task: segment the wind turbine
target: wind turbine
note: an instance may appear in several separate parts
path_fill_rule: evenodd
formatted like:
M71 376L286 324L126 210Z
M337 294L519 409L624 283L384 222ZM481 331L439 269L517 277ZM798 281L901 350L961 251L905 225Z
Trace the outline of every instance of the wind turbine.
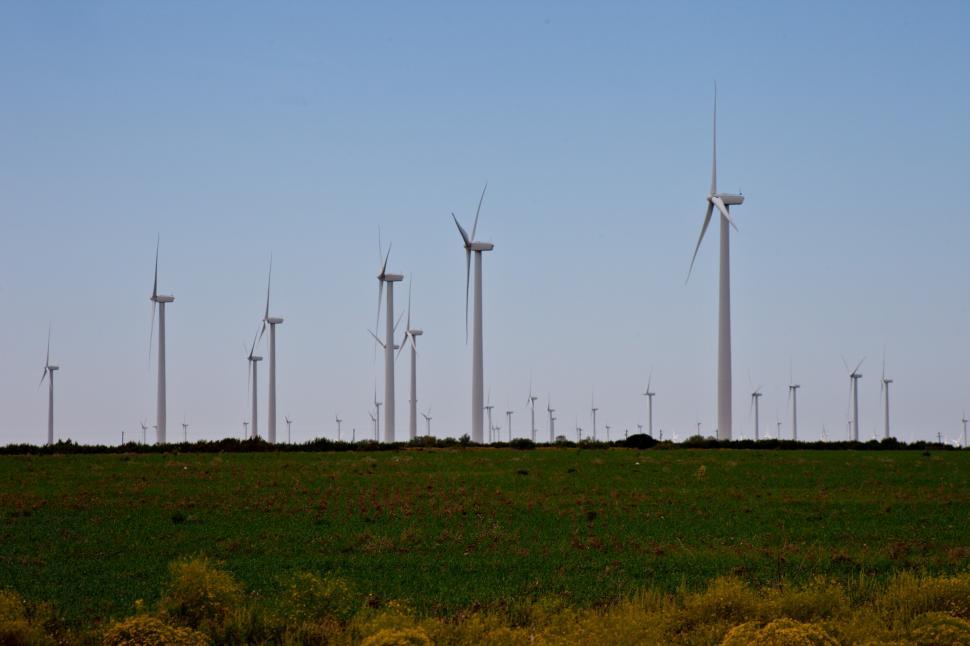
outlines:
M885 361L885 353L884 351L881 381L881 395L883 395L884 401L884 435L885 439L890 439L890 415L889 392L889 387L894 381L886 378Z
M509 442L513 441L512 440L512 419L513 411L509 409L506 411L508 427L508 434Z
M535 401L539 398L534 395L532 388L532 381L530 377L530 390L527 402L531 409L531 439L534 443L536 440L535 411Z
M761 388L760 386L751 393L751 399L754 410L755 417L754 434L754 440L759 442L760 436L759 400L763 395L761 392Z
M291 444L291 428L292 420L288 416L284 416L284 420L287 426L287 444ZM338 441L339 439L339 433L338 435Z
M701 243L712 218L713 210L717 209L720 215L720 252L719 285L717 406L717 435L719 440L730 440L732 436L732 379L731 356L730 271L730 227L737 228L730 215L729 208L733 205L741 205L744 201L743 195L738 194L718 193L716 186L717 169L716 124L717 97L715 92L713 127L713 155L711 185L707 201L707 210L688 273L688 280Z
M490 404L490 392L489 390L488 400L488 404L484 406L485 411L486 409L489 429L489 443L494 442L494 435L497 427L493 425L492 416L492 411L495 406Z
M427 413L423 413L421 414L424 418L426 422L426 435L431 437L431 420L432 418L430 414L431 412L431 407L429 407Z
M264 312L263 325L259 335L261 339L268 325L270 330L269 343L269 385L268 408L268 439L271 444L275 444L277 440L276 426L277 422L276 389L276 326L283 323L283 318L269 316L270 293L272 270L272 257L271 255L268 275L266 303Z
M244 439L247 439L249 436L248 430L249 422L244 420L242 423L244 428Z
M607 434L607 443L611 442L610 431L610 425L606 424L605 427Z
M416 337L423 334L422 329L416 329L411 327L411 286L413 283L413 277L409 284L407 317L404 340L398 354L398 358L410 339L411 349L411 370L409 422L409 433L411 441L417 437L417 397L416 346Z
M595 394L591 402L592 428L592 439L595 443L597 435L596 430L597 432L596 414L599 409L595 404Z
M252 390L251 401L251 414L252 432L251 439L258 439L258 418L257 414L258 410L257 390L257 369L258 363L263 358L254 354L257 339L254 335L254 340L247 358L251 365L250 372L250 378Z
M340 418L339 413L335 415L335 421L337 425L337 438L339 442L341 438L341 424L343 420Z
M852 427L853 440L859 442L859 427L858 388L858 382L863 375L858 372L865 359L865 357L860 361L853 370L849 371L848 365L843 356L843 363L849 373L850 381L850 392L853 406Z
M142 444L147 444L147 431L148 427L145 421L141 421L140 424L142 431Z
M387 263L392 244L389 244L386 254L383 251L379 235L379 253L383 255L383 260L377 277L379 284L377 319L379 326L384 285L387 284L387 293L386 340L381 343L384 350L385 366L385 410L384 441L392 444L395 440L395 405L394 352L395 346L393 337L396 327L393 317L394 308L393 293L394 283L402 281L404 277L400 274L387 273Z
M41 380L38 385L38 389L42 385L45 379L49 379L48 418L47 446L52 446L54 443L54 372L59 370L59 366L51 364L50 359L50 349L51 329L49 325L46 357Z
M578 424L578 418L577 418L574 423L576 432L577 434L577 442L582 442L582 429Z
M467 344L469 284L471 269L471 254L475 252L475 279L473 336L471 421L472 441L481 444L484 438L483 429L483 339L482 328L483 324L482 311L483 302L482 285L482 252L494 250L494 245L490 243L480 242L475 239L480 211L487 186L487 182L481 195L470 236L459 223L456 216L452 213L453 219L460 233L466 253L466 342Z
M789 384L789 400L792 405L792 420L793 428L792 437L793 441L798 441L797 430L797 391L801 386L798 384Z
M556 418L553 415L556 409L551 408L551 395L547 402L547 411L549 418L549 443L552 444L555 442L555 425L554 423Z
M183 442L187 444L187 430L189 425L186 423L186 419L187 418L183 417L183 423L181 424L183 429Z
M375 385L374 404L376 412L375 425L375 442L379 441L380 417L380 408L383 404L383 402L379 402L376 397L376 387Z
M158 237L156 247L154 278L152 294L150 298L152 302L152 321L149 346L151 346L151 335L154 331L154 324L156 305L158 310L158 327L159 331L158 344L157 414L156 426L157 434L157 443L166 444L167 414L166 391L165 319L165 305L174 301L174 295L159 295L158 290L158 261L160 241L160 237Z
M653 435L653 428L652 419L653 421L652 406L653 398L656 394L651 390L652 376L652 369L648 379L648 383L643 395L648 398L648 432L651 438Z
M963 448L967 448L968 444L967 443L967 427L968 421L965 411L962 416L963 434Z
M379 436L379 428L377 419L374 414L369 412L369 416L374 424L374 436L376 442Z

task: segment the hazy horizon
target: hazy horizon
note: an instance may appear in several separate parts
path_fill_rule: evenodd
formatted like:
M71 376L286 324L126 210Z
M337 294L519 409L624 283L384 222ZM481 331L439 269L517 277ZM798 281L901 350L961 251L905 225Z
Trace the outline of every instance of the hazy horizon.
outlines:
M419 410L432 409L434 435L456 437L469 432L471 349L465 342L465 258L450 212L469 225L483 184L489 182L478 231L497 246L484 261L485 388L499 411L512 406L515 435L527 436L529 375L537 393L537 438L547 439L546 396L557 411L557 435L591 434L590 401L595 390L600 437L646 424L645 386L652 370L656 429L668 435L714 434L715 405L717 229L708 232L689 283L685 279L710 188L712 85L718 84L718 187L747 197L732 213L732 310L735 437L751 437L750 392L762 385L761 435L791 434L787 387L791 369L799 389L799 439L846 439L850 384L840 356L853 365L862 358L860 439L883 435L879 377L885 347L895 436L903 440L959 437L961 413L970 410L970 221L966 199L970 44L965 35L970 5L944 2L926 6L905 3L724 6L706 3L591 7L553 3L502 6L289 4L272 8L233 4L20 3L0 7L0 78L6 91L0 110L0 195L5 229L0 239L0 292L5 310L0 395L0 444L46 441L47 390L39 387L49 321L56 375L56 438L115 444L123 431L140 438L139 421L155 422L155 360L148 362L155 235L161 238L159 291L176 296L167 313L168 440L181 440L183 415L192 440L240 436L249 412L246 353L261 323L270 253L274 256L272 314L286 319L278 329L278 436L286 439L285 414L293 418L293 441L336 436L335 413L343 417L344 436L371 437L369 410L375 384L382 397L383 364L368 334L377 310L378 226L393 245L388 269L407 276L394 295L400 313L413 277L413 324L425 331L418 341ZM402 353L397 370L397 437L406 440L410 353ZM266 437L266 361L260 365L260 432Z

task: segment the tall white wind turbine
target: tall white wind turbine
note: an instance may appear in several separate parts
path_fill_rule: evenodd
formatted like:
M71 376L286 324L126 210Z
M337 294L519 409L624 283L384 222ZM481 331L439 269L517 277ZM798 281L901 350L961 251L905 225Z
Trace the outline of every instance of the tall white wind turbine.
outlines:
M392 444L395 440L395 399L394 352L395 346L393 337L396 326L393 317L394 308L393 293L394 283L402 281L404 277L400 274L387 273L387 264L391 247L390 243L385 254L383 251L379 237L379 252L383 258L377 277L379 284L377 319L377 325L379 326L384 285L387 284L386 321L386 340L381 343L384 349L385 367L385 409L384 442Z
M549 443L551 444L555 443L555 421L556 419L553 415L556 409L551 408L551 395L547 402L547 411L549 418Z
M272 269L272 255L270 261L267 285L266 303L264 312L263 325L259 335L261 339L268 325L270 331L269 340L269 382L268 405L268 442L274 445L277 441L277 408L276 385L276 326L283 323L285 319L278 317L270 317L269 312Z
M751 395L752 406L754 410L754 440L759 442L760 436L759 400L763 395L761 392L761 388L760 386L752 392Z
M962 416L963 434L963 447L966 448L968 447L968 443L967 427L968 421L965 411Z
M797 428L797 391L801 386L798 384L794 384L790 383L788 387L789 391L789 401L792 407L792 437L793 441L798 441Z
M246 360L250 363L250 379L252 391L251 398L251 439L256 439L259 437L258 430L258 403L257 394L258 390L257 385L257 370L258 362L264 359L260 356L255 355L255 349L258 337L254 337L254 340Z
M156 429L157 433L157 443L166 444L167 414L166 387L166 360L165 305L174 301L174 295L159 295L158 290L158 263L160 240L158 237L156 247L154 278L152 294L150 298L152 302L152 322L150 336L154 331L154 324L156 305L158 310L158 360ZM149 345L151 347L151 335Z
M51 329L49 326L45 364L40 382L38 388L43 384L45 379L48 379L49 386L48 409L47 445L51 447L54 443L54 372L59 370L59 366L50 363L50 351Z
M287 416L284 416L284 420L287 426L287 444L292 444L291 437L291 425L293 420Z
M482 252L494 250L494 245L490 243L480 242L475 239L480 211L487 186L487 182L481 194L470 237L452 212L452 216L461 236L466 253L466 343L467 341L469 285L471 266L471 258L473 251L475 255L474 315L472 345L472 365L471 440L476 443L482 443L484 439L483 428L484 395L483 376L483 327L482 260Z
M512 416L514 411L510 409L506 411L508 427L508 437L510 443L512 440Z
M183 442L187 444L187 430L189 426L186 421L186 417L183 417L183 423L181 424L183 429Z
M142 431L142 444L147 444L147 432L148 426L146 422L142 421L140 424Z
M648 398L648 434L653 438L653 405L652 407L653 398L656 393L651 390L652 376L652 369L648 379L648 383L643 395Z
M843 356L843 363L849 373L850 383L850 392L852 403L852 437L854 441L859 442L859 418L858 393L858 381L862 378L862 374L858 372L865 358L861 359L854 369L850 371Z
M732 436L732 389L730 287L730 227L737 228L729 213L730 206L743 204L745 198L740 194L718 193L716 186L717 169L716 126L717 97L715 87L715 95L713 125L713 156L711 186L707 201L707 210L688 273L688 281L701 243L712 218L713 210L717 209L720 215L720 247L719 292L717 393L717 434L719 440L730 440Z
M487 413L487 418L489 429L489 443L495 442L496 431L496 427L493 423L492 415L492 411L495 407L490 402L490 393L489 391L488 402L484 407L484 408Z
M427 413L421 413L422 417L426 420L426 435L431 437L431 422L432 418L430 414L431 412L431 407L429 407Z
M341 439L341 425L343 420L340 418L339 413L335 415L335 420L337 427L337 440L340 441Z
M409 283L407 316L404 340L398 353L398 357L410 340L411 352L411 368L409 423L409 436L412 441L417 437L417 393L416 348L416 337L423 335L422 329L411 328L411 287L413 283L413 278Z
M592 440L595 442L597 438L597 413L599 409L595 404L595 395L591 401L592 430Z
M375 424L374 442L378 442L380 439L379 431L380 427L380 408L383 404L377 400L377 394L376 385L375 383L374 398L374 402L376 417L373 417Z
M535 401L539 398L533 394L532 381L530 377L529 397L528 395L527 403L530 407L531 411L531 441L536 442L535 410Z
M894 380L886 378L885 361L885 354L884 352L881 380L881 395L883 396L884 404L884 439L890 439L890 413L889 390L890 384L892 384Z

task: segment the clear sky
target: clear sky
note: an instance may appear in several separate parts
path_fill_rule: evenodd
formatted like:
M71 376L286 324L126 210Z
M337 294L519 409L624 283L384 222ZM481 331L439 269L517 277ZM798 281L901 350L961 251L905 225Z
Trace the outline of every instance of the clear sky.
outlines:
M656 427L681 436L714 430L717 236L708 234L689 285L684 282L709 190L713 83L719 87L719 189L745 193L732 240L735 435L751 436L750 391L761 384L763 433L786 419L789 370L799 384L799 436L843 438L848 417L848 380L840 355L853 363L866 356L860 390L864 438L881 428L879 377L884 347L893 388L893 430L903 439L958 436L962 411L970 408L970 207L966 195L970 173L970 4L965 2L699 3L410 3L4 2L0 8L0 348L0 443L45 440L47 390L39 387L49 320L54 326L53 358L57 363L57 437L111 443L154 416L154 379L148 359L155 233L161 236L160 289L177 297L168 313L169 435L177 439L184 415L193 438L239 435L248 412L246 347L260 324L269 256L274 255L273 313L287 319L279 329L279 413L292 416L294 441L334 434L336 412L362 435L371 433L367 412L383 368L366 331L376 317L377 230L394 243L389 268L413 278L413 321L420 327L419 406L432 409L434 435L469 432L470 352L464 333L464 253L449 212L470 221L483 183L490 182L478 232L497 246L485 261L485 385L498 409L513 408L516 435L528 432L526 401L531 373L543 410L550 393L560 429L572 436L576 420L589 434L591 393L614 434L646 420L645 384L652 369ZM398 435L407 433L407 359L397 369ZM266 362L261 367L260 416L265 415ZM547 416L536 414L542 438Z

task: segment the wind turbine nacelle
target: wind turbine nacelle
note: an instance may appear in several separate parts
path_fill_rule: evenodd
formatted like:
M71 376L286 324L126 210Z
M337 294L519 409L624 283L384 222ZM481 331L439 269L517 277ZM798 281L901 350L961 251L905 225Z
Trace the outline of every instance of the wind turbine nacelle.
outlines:
M485 242L472 242L469 248L473 251L490 251L494 249L494 244Z
M58 370L59 370L59 366L55 365L49 365L48 364L47 369L52 372Z
M399 274L393 274L385 273L382 278L386 282L399 282L404 280L404 276Z
M408 330L412 337L413 336L419 336L423 334L423 331L419 329L415 329L411 330Z
M263 359L263 357L259 356L251 356L250 355L249 360L255 362L262 361Z
M169 295L156 295L153 299L149 299L159 303L170 303L174 301L176 297Z
M717 197L720 197L726 206L737 205L743 204L744 200L744 196L742 195L719 193L718 192Z
M284 320L283 318L275 317L270 317L266 319L266 323L273 325L281 324L285 321Z

